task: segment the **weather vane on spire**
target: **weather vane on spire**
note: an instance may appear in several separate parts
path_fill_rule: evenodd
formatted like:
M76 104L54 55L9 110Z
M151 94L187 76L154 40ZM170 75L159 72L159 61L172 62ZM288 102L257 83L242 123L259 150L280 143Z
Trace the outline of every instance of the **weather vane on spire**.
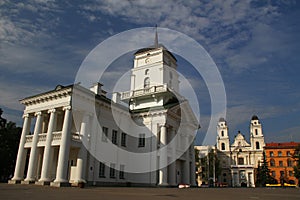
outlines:
M159 47L158 42L158 38L157 29L157 25L156 23L155 30L155 34L154 47L157 48Z

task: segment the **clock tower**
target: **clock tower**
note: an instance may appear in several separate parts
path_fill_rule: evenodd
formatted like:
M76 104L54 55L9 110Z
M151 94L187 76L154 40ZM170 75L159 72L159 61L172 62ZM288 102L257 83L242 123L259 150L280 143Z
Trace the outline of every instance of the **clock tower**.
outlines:
M174 101L178 101L179 93L179 83L177 69L177 61L174 55L165 48L162 44L158 44L157 33L156 33L154 45L138 50L134 55L134 67L131 71L131 79L130 94L122 94L122 98L124 101L124 98L129 100L130 110L142 109L145 108L159 106L163 106L169 103Z

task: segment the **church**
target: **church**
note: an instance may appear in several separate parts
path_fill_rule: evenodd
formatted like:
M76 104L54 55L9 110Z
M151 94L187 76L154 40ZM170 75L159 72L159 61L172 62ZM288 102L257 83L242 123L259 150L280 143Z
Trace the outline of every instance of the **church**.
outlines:
M116 92L109 98L99 82L87 89L79 84L74 84L66 86L58 85L53 90L25 98L20 101L24 106L23 128L20 140L14 175L9 183L48 185L56 187L84 184L102 186L159 186L170 187L184 184L195 185L195 172L194 147L193 143L196 131L200 126L189 104L188 100L179 94L179 79L177 71L177 58L161 44L157 43L157 33L154 45L135 51L133 65L131 72L130 91Z
M263 159L263 149L265 145L263 132L262 129L262 125L258 117L255 115L251 118L250 125L250 143L247 142L243 134L239 131L235 137L233 143L230 142L227 123L224 118L220 118L217 127L217 132L216 151L220 164L221 172L216 182L220 185L226 185L234 187L255 187L255 177L258 167Z

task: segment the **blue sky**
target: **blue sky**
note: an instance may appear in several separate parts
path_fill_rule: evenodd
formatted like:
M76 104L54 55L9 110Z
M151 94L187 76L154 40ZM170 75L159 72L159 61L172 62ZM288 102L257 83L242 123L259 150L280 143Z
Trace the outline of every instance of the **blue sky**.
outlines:
M299 35L300 29L300 2L291 0L254 0L234 1L236 0L188 1L181 0L173 1L143 0L137 1L106 0L98 1L77 1L33 0L26 1L2 0L0 4L0 106L4 111L4 117L21 125L23 106L19 104L19 99L52 89L58 84L68 85L74 82L76 73L87 54L98 44L113 35L134 28L158 26L182 32L198 41L210 55L216 64L223 78L227 97L227 120L232 138L240 130L247 137L249 133L249 122L253 114L257 114L263 124L264 132L267 142L276 141L300 141L300 81L299 77L300 49ZM210 113L210 100L205 84L200 76L193 76L193 69L184 60L179 58L179 71L184 72L197 92L200 104L202 129L200 134L204 134L207 126ZM112 76L117 76L116 73L108 73L107 80ZM105 88L109 90L111 85L106 81ZM200 143L202 137L198 137L197 142ZM129 60L126 67L130 66ZM124 58L119 60L126 62Z

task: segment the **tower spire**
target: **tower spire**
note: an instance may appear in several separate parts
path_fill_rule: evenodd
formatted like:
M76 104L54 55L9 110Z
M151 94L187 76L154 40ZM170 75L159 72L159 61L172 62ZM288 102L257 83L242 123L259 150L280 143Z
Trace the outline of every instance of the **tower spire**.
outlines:
M157 29L157 25L156 23L155 30L155 34L154 47L157 48L158 48L158 38Z

